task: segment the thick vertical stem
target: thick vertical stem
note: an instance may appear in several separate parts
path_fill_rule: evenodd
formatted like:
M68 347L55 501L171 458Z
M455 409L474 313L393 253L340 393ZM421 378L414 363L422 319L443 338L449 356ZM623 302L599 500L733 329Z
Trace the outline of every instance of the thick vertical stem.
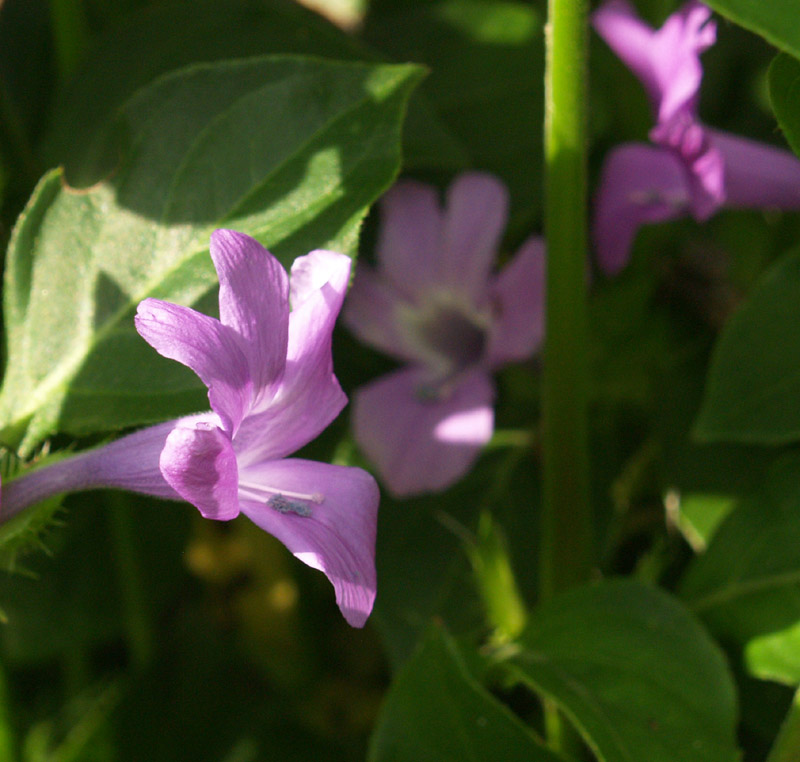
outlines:
M546 47L545 98L545 227L547 250L546 332L543 371L543 499L540 524L540 600L547 600L560 590L587 580L592 558L592 518L589 497L586 306L587 195L586 162L587 18L588 0L549 0ZM577 758L580 747L578 736L553 704L544 702L545 724L549 747L568 758Z
M586 580L592 559L592 521L589 497L587 410L586 270L587 231L586 212L586 116L587 0L549 0L547 34L545 129L546 200L545 209L545 229L547 244L547 325L543 371L543 456L544 494L541 523L540 580L541 599L547 599L560 590Z

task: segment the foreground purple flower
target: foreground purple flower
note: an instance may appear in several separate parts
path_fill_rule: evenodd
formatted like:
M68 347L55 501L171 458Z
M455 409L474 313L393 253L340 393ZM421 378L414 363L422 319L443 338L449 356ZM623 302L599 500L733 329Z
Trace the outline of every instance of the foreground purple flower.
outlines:
M378 270L360 265L343 314L346 324L359 338L408 365L355 391L353 403L353 425L356 441L376 467L391 493L402 496L444 489L465 474L492 435L494 387L490 372L506 363L528 357L537 349L543 334L544 252L542 240L531 237L497 277L490 274L507 217L508 195L501 183L486 173L464 173L448 188L446 209L442 212L435 188L412 180L398 183L382 198L380 235L377 247Z
M606 159L597 195L593 234L600 266L608 273L616 273L627 263L637 230L641 225L689 215L703 222L723 206L788 209L800 208L800 162L790 152L709 128L698 121L697 105L703 73L699 55L716 41L716 26L710 19L711 11L698 1L690 0L656 31L643 22L627 0L609 0L593 14L592 22L598 33L642 82L650 99L656 122L649 135L655 145L632 143L615 148Z
M318 250L294 261L291 282L281 264L254 239L234 231L218 230L211 237L211 254L220 279L219 321L188 308L149 298L139 304L136 329L160 354L185 364L206 383L212 410L140 431L107 445L33 472L5 486L0 517L5 517L47 496L69 490L111 486L193 503L207 519L229 520L241 513L284 543L299 560L326 573L334 587L337 603L350 625L361 627L371 611L376 591L374 550L379 492L373 479L363 470L286 457L316 437L339 413L347 401L332 371L331 334L347 288L351 261L344 255Z

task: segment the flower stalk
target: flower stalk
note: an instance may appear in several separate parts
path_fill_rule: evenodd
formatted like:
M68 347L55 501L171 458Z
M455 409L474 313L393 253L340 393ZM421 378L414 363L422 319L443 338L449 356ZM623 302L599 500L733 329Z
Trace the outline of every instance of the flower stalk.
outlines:
M586 261L587 243L586 114L587 4L586 0L549 0L548 12L545 111L545 229L547 250L546 325L543 371L543 472L544 490L540 530L540 600L547 600L560 590L587 580L592 557L592 524L590 507L587 411Z

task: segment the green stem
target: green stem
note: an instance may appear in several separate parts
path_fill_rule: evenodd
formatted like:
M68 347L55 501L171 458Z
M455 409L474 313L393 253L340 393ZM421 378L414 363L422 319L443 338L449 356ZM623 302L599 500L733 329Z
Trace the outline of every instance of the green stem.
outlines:
M587 580L592 560L593 533L589 489L586 305L587 223L586 117L588 0L549 0L545 81L545 229L547 248L546 334L543 367L542 407L543 499L540 517L539 586L541 602L550 598L559 591ZM580 744L575 730L551 702L544 702L545 728L549 747L563 756L574 757Z
M154 647L154 638L151 618L146 596L140 560L134 542L134 523L129 497L117 492L108 495L110 529L118 568L125 628L133 666L137 669L142 669L148 666L152 658Z
M796 762L800 757L800 689L798 689L776 740L765 762Z
M592 521L590 503L587 419L586 254L586 116L587 0L549 0L545 85L545 158L546 180L545 229L547 245L547 328L543 367L543 429L542 436L544 489L540 537L540 597L544 601L560 590L587 580L592 559Z

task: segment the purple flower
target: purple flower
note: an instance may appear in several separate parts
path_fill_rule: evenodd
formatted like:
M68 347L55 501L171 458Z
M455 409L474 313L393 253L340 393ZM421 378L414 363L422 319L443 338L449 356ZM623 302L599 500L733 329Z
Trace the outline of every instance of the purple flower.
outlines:
M626 265L639 225L690 215L700 222L707 219L723 206L790 209L800 207L800 162L789 152L709 128L698 121L697 105L703 73L699 55L716 41L716 25L710 20L711 10L695 0L690 0L656 31L640 20L627 0L609 0L592 15L596 31L642 82L650 99L656 122L649 135L655 145L630 143L612 150L603 167L596 203L593 235L601 268L612 274Z
M220 280L219 321L188 308L149 298L139 304L136 329L160 354L179 361L195 371L207 386L212 410L140 431L107 445L33 472L5 486L2 509L6 517L48 495L68 490L113 486L193 503L205 518L229 520L241 513L283 542L301 561L324 572L334 586L337 603L350 625L362 626L371 611L376 591L374 552L379 491L372 477L362 470L286 457L317 436L339 413L347 401L332 371L331 334L347 288L351 261L344 255L318 250L295 260L290 281L281 264L254 239L234 231L218 230L211 237L211 255Z
M356 441L376 467L388 488L398 497L443 489L464 475L492 435L494 387L490 372L506 363L528 357L537 349L543 334L544 248L540 238L530 238L498 276L490 274L507 217L508 195L501 182L484 173L464 173L449 186L445 211L441 210L435 188L412 180L398 183L382 198L377 271L360 264L344 312L344 321L359 338L408 365L355 391L353 406L353 425Z

